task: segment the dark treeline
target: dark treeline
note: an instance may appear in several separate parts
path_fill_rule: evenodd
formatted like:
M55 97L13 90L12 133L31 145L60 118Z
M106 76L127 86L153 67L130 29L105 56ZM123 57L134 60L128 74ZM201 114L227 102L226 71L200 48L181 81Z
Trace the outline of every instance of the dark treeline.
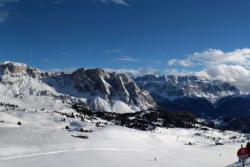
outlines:
M185 128L191 128L195 127L195 124L200 124L196 121L196 117L192 114L187 112L169 112L157 109L151 109L147 111L141 111L133 113L123 113L125 114L106 112L105 111L99 112L93 112L85 107L84 105L78 104L74 104L72 107L79 113L90 116L94 117L98 117L108 121L112 122L117 125L143 130L153 130L157 127L163 127L170 128L174 127Z

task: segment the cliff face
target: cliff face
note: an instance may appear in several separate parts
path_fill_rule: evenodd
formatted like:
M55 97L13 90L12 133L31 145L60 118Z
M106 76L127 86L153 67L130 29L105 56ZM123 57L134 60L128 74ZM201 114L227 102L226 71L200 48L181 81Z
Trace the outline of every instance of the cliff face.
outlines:
M65 74L53 75L44 79L44 83L45 82L55 88L58 92L70 95L70 96L86 98L87 103L95 110L106 110L110 111L117 110L117 105L124 108L130 108L130 110L136 111L156 107L156 104L153 99L149 94L149 93L140 89L133 80L129 79L125 74L110 73L105 71L101 69L84 69L82 68L75 71L71 74Z
M238 95L241 93L235 86L228 83L216 80L217 81L210 81L205 78L194 76L175 76L171 75L165 76L145 75L147 76L137 77L139 78L134 78L135 81L141 89L149 91L153 95L158 97L164 99L172 100L185 97L194 98L198 97L199 98L204 98L212 102L213 102L225 96Z
M15 97L19 97L33 95L52 95L52 94L56 95L58 93L52 88L40 80L44 75L44 73L37 69L29 67L27 65L19 63L7 62L5 62L0 64L0 94L6 96Z

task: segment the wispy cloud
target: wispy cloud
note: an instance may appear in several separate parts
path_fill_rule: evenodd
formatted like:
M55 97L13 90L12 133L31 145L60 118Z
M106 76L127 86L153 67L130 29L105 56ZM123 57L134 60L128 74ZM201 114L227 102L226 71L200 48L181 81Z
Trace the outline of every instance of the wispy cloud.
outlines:
M122 53L122 49L118 48L111 48L113 49L108 49L104 51L106 54L118 54Z
M0 0L0 8L4 7L4 5L5 7L7 3L15 2L19 2L19 0Z
M113 4L125 6L129 6L129 5L128 1L130 0L89 0L87 1L98 2L108 4ZM52 0L52 3L56 5L59 4L63 3L64 0Z
M109 72L124 73L132 77L134 77L141 76L149 74L160 75L161 73L159 69L153 68L143 68L131 69L127 68L121 69L115 69L105 68L105 70Z
M91 0L95 2L108 3L106 4L111 3L124 6L129 6L128 0Z
M55 0L52 2L54 5L58 5L63 3L63 0Z
M127 62L137 62L138 60L130 56L126 55L121 55L123 56L120 56L116 58L113 59L113 60Z
M61 69L63 68L56 68L47 70L45 71L52 72L59 72L59 73L63 72L69 74L73 73L73 72L79 68L76 67L70 67L72 68L67 68Z
M50 60L46 58L42 58L44 59L41 59L41 62L46 64L50 63Z
M123 0L111 0L113 3L126 6L129 6L129 3L127 1Z
M9 15L10 14L6 11L0 11L0 23L2 23L7 20L7 19Z
M19 2L19 0L0 0L0 23L2 23L6 21L9 17L10 14L8 8L5 7L10 3L17 2Z
M178 65L186 67L192 66L192 62L189 60L182 60L172 59L167 62L167 63L169 66Z

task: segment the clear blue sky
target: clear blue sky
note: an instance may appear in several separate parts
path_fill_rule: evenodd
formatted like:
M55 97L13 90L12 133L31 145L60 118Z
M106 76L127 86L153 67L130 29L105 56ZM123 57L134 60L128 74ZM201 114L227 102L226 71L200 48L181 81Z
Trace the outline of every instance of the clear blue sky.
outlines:
M81 67L130 68L147 68L149 67L163 69L167 68L167 61L174 58L179 59L198 51L202 51L212 48L228 51L239 48L250 47L250 0L244 0L14 0L13 0L0 0L0 61L7 60L22 62L46 70L56 68L64 69L74 67Z

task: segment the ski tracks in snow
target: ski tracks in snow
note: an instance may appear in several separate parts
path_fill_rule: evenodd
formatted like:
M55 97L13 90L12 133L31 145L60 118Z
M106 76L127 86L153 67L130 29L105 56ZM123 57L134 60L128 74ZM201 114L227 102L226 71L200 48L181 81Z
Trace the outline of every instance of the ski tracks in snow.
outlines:
M43 156L56 154L72 152L89 151L113 151L130 152L144 152L147 150L133 149L128 149L112 148L80 148L78 149L67 149L63 150L53 151L38 153L22 155L10 156L2 158L0 158L1 161L4 161L17 159L30 158L38 156Z

